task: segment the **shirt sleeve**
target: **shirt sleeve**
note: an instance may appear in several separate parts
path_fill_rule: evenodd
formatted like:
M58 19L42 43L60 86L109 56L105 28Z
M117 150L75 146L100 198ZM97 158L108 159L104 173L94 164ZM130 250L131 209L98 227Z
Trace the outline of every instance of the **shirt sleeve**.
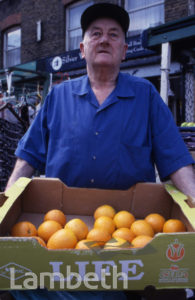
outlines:
M25 134L20 140L16 149L15 154L18 157L25 160L26 161L32 166L36 169L44 173L45 169L46 157L47 153L47 149L48 139L49 133L47 125L47 110L48 102L50 95L48 95L45 100L43 105L39 111L36 117L29 128Z
M152 135L153 151L154 160L158 170L161 180L164 180L168 178L170 174L176 171L182 167L195 163L183 140L176 125L175 121L170 110L152 85L151 92L151 97L152 101L151 110L150 114Z

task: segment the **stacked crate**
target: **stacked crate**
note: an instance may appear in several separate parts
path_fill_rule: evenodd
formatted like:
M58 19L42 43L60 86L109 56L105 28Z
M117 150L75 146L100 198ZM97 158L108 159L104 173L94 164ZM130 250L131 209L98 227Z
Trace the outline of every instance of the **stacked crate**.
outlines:
M183 139L188 149L192 155L195 161L195 127L179 127L180 132Z

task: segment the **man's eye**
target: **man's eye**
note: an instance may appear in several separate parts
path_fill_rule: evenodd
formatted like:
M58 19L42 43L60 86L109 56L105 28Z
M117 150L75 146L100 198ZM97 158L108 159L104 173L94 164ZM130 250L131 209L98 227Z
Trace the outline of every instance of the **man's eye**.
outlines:
M94 31L92 35L96 37L100 36L102 34L100 32L96 31L95 32Z
M113 38L117 38L118 35L115 33L110 33L110 36Z

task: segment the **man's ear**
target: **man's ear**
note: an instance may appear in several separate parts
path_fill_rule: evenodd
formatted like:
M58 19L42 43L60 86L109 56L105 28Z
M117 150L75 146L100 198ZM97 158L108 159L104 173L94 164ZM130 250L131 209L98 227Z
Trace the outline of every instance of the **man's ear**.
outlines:
M84 46L83 42L80 42L80 50L82 58L85 58L84 51Z
M125 60L126 57L126 53L128 48L128 44L126 42L124 45L123 55L122 60Z

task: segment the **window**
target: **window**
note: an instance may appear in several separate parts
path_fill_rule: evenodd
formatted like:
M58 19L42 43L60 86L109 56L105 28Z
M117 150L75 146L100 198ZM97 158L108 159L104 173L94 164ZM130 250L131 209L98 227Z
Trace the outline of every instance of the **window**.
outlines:
M145 29L150 27L154 27L164 23L164 0L127 0L126 3L126 9L128 12L130 16L130 35L135 34Z
M74 5L69 6L67 9L66 14L67 12L66 19L66 48L67 52L69 50L79 49L79 45L82 39L82 31L80 25L80 19L81 15L85 9L89 6L93 4L94 1L86 1L84 2L80 2Z
M15 27L8 30L4 33L4 57L3 55L4 63L4 68L7 68L15 65L20 64L21 60L21 29L17 27Z

